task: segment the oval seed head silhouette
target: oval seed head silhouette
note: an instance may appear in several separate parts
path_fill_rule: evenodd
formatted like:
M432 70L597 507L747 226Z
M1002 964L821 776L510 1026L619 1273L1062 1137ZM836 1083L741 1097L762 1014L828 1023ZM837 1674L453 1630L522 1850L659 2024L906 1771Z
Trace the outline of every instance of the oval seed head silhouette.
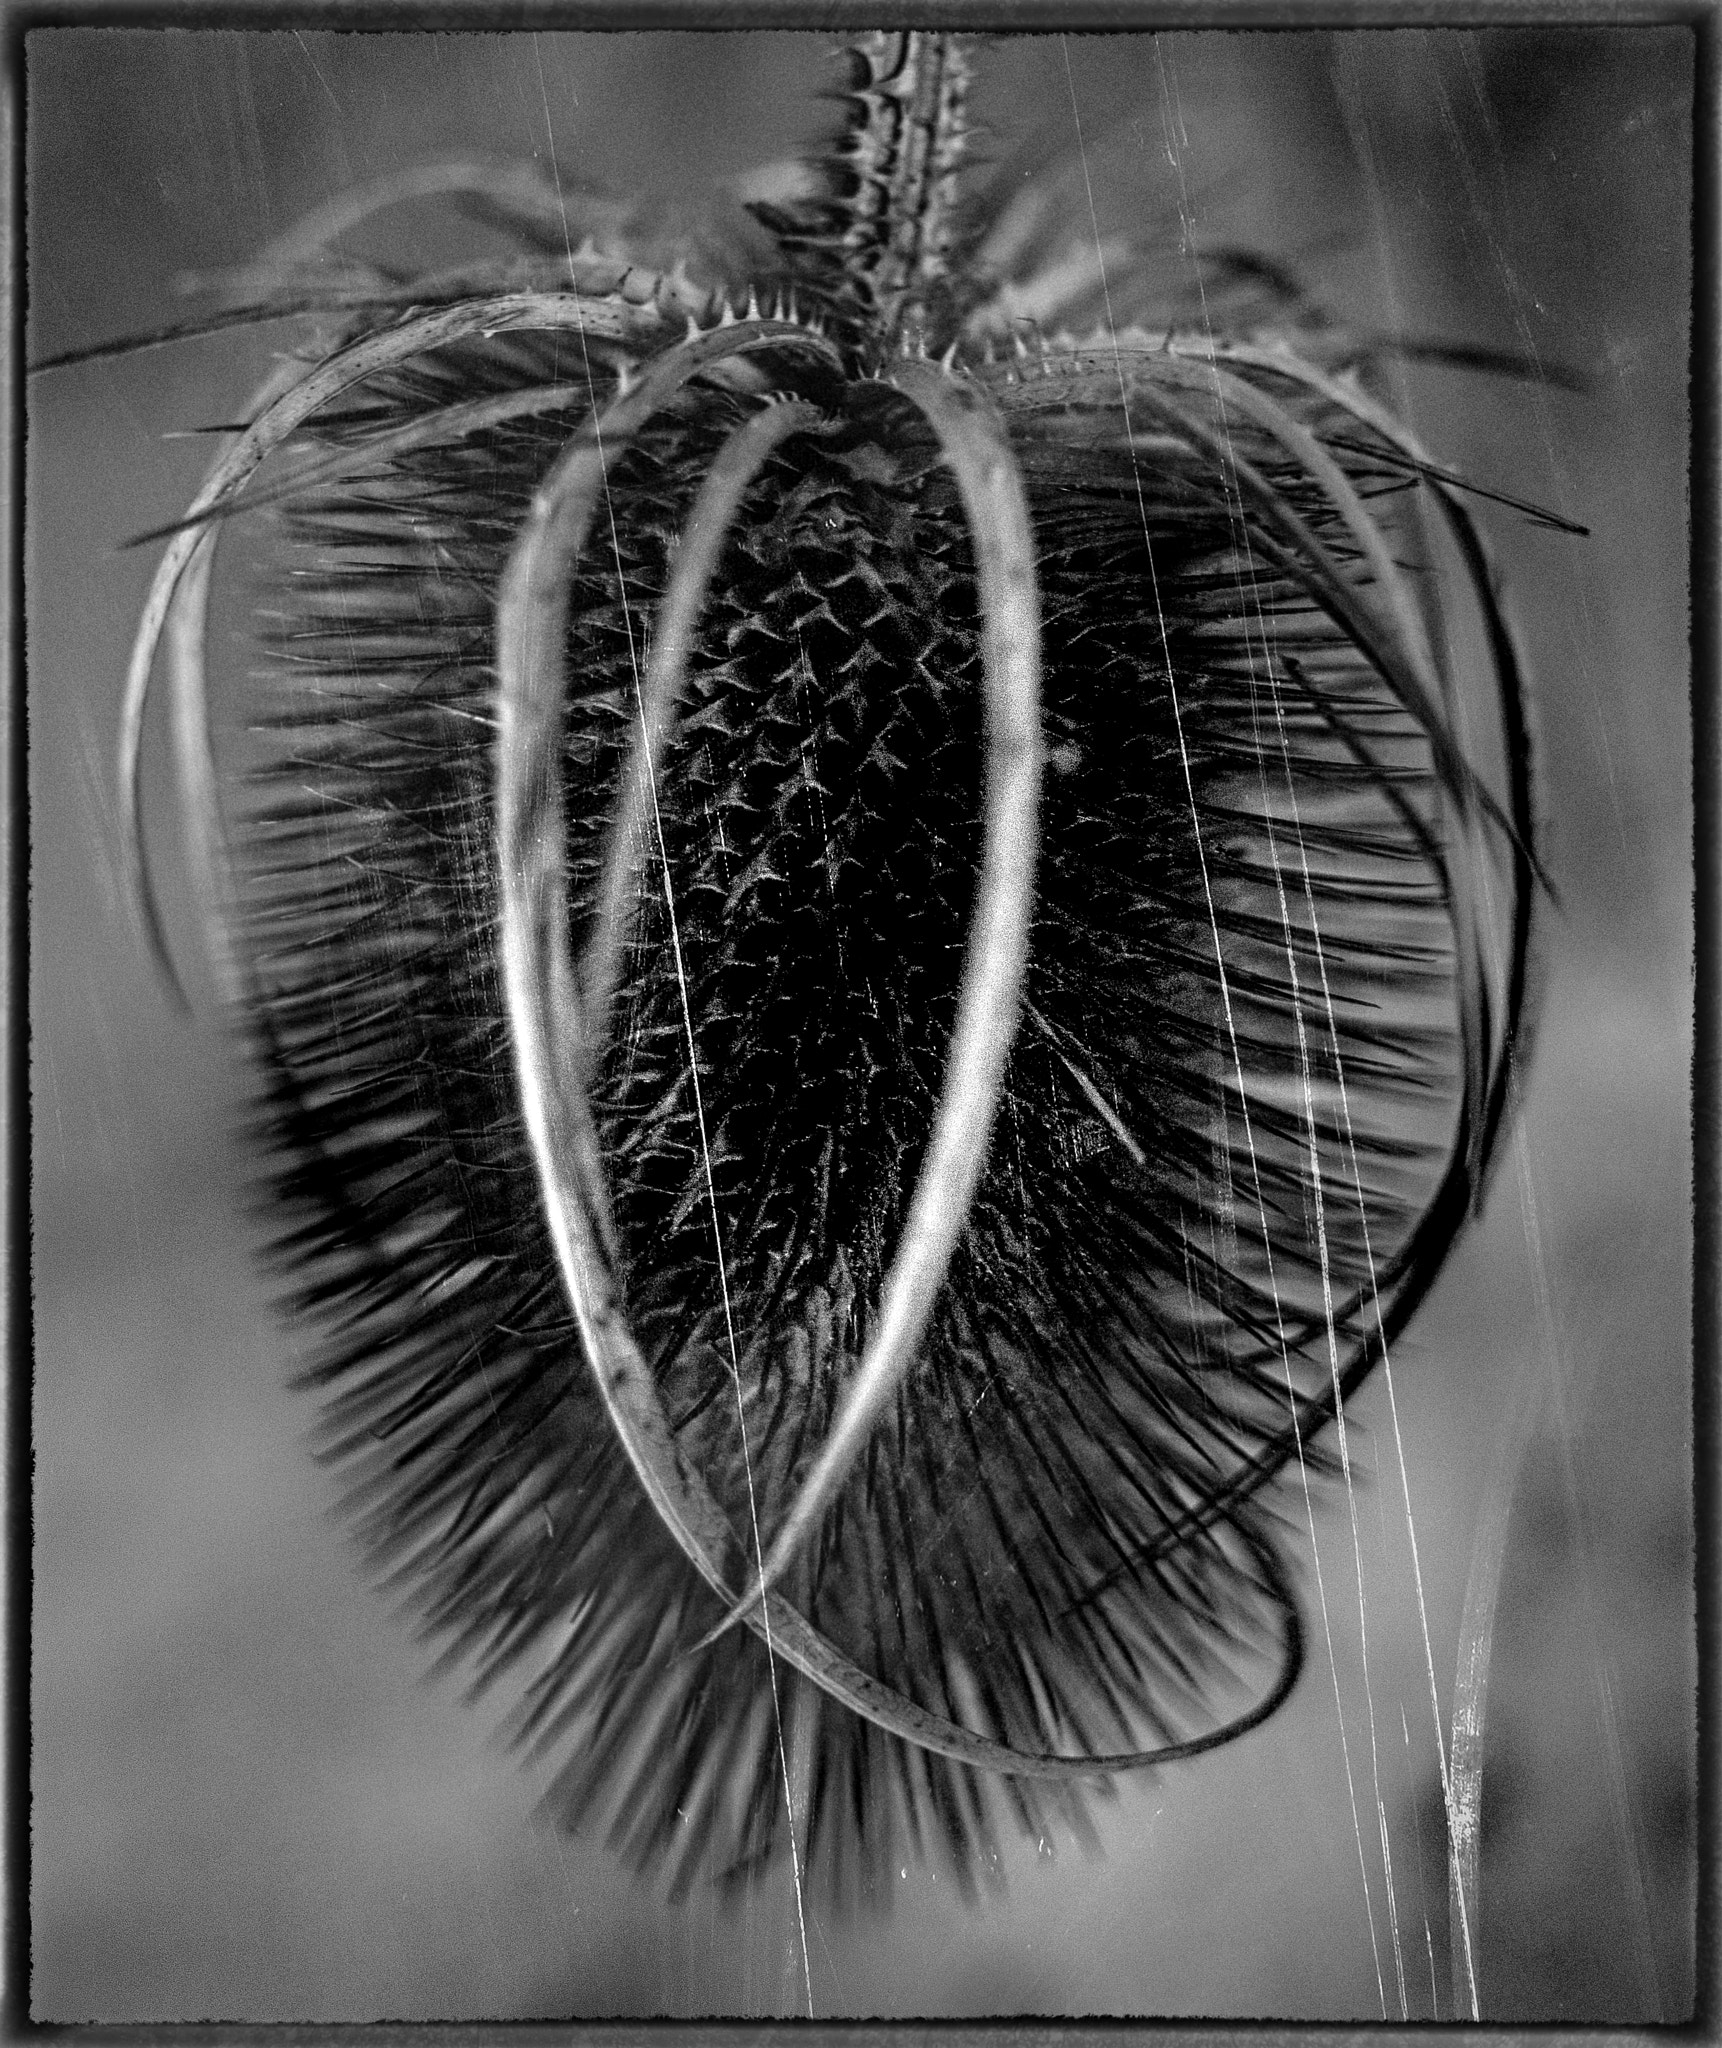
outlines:
M452 1662L485 1684L522 1676L514 1733L559 1762L551 1805L672 1886L737 1883L782 1857L827 1900L882 1904L903 1861L936 1856L967 1890L996 1879L1005 1830L1077 1827L1116 1777L1221 1745L1260 1723L1290 1692L1303 1658L1286 1477L1326 1469L1329 1423L1415 1310L1481 1193L1520 1055L1535 862L1519 668L1466 492L1371 395L1375 345L1317 320L1271 263L1221 258L1186 303L1153 257L1097 242L1053 175L1026 184L965 161L969 50L950 36L866 33L850 49L839 131L807 166L756 180L750 213L681 243L642 209L552 189L518 166L437 166L325 210L251 276L252 311L315 310L334 327L278 370L166 547L130 673L122 754L134 845L138 735L157 666L174 687L190 841L232 1010L253 1051L278 1250L358 1529ZM204 727L202 621L223 522L256 509L278 529L264 737L242 783L219 772ZM458 190L516 238L511 262L400 282L349 264L332 293L322 252L380 204Z

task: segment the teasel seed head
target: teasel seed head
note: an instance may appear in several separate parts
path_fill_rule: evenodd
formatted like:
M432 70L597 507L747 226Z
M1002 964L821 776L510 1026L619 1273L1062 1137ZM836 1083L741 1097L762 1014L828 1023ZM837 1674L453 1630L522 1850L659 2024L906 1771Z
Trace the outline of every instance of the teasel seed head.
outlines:
M966 46L948 36L865 34L852 45L840 132L784 197L754 203L772 262L701 281L595 200L567 245L530 176L463 163L446 175L519 233L519 263L396 286L356 273L335 306L309 304L306 265L368 202L339 206L282 255L262 308L305 300L338 334L275 372L167 546L138 637L122 724L128 827L150 678L170 678L192 849L231 1012L254 1054L278 1257L359 1532L477 1688L519 1675L513 1733L558 1764L550 1808L680 1891L705 1875L733 1888L788 1851L825 1898L884 1905L903 1861L935 1855L968 1893L996 1878L1004 1829L1076 1828L1119 1777L1216 1747L1262 1722L1296 1682L1304 1648L1282 1486L1411 1316L1481 1195L1524 1043L1534 852L1520 666L1466 492L1369 393L1369 352L1280 289L1216 278L1209 326L1182 304L1077 337L1119 252L1049 242L1043 205L965 180ZM228 786L207 738L201 624L223 524L250 510L279 529L265 739L242 789ZM1485 673L1451 672L1447 614L1469 616ZM1462 691L1489 708L1484 765L1462 735ZM1120 306L1153 302L1140 257L1118 277Z

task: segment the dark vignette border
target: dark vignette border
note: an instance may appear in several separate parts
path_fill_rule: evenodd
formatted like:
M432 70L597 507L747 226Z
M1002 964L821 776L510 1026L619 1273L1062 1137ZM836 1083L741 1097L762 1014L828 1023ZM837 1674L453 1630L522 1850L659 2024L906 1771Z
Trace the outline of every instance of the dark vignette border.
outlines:
M1690 346L1691 684L1694 800L1693 1393L1699 1756L1695 2009L1685 2024L1647 2029L1420 2025L1463 2044L1528 2041L1552 2048L1722 2040L1722 1923L1718 1894L1722 1776L1717 1737L1722 1475L1717 1472L1722 1296L1722 821L1722 269L1718 199L1722 176L1722 0L900 0L888 9L859 0L586 0L575 6L516 0L352 0L81 0L0 5L0 102L5 122L1 197L9 319L0 345L7 409L0 501L6 694L0 722L0 1133L6 1157L0 1191L0 1464L3 1468L3 1779L0 1794L0 2044L37 2039L109 2044L189 2042L208 2048L304 2048L352 2040L371 2048L480 2048L505 2042L634 2048L754 2042L785 2033L822 2048L1087 2048L1091 2043L1189 2043L1195 2048L1389 2040L1403 2027L1137 2021L820 2023L803 2021L344 2025L41 2025L29 2021L30 1723L32 1483L28 874L29 828L23 567L25 244L25 74L29 31L56 27L317 28L361 31L787 29L832 33L889 18L892 25L1075 33L1167 30L1455 27L1688 27L1694 38L1692 254L1694 293Z

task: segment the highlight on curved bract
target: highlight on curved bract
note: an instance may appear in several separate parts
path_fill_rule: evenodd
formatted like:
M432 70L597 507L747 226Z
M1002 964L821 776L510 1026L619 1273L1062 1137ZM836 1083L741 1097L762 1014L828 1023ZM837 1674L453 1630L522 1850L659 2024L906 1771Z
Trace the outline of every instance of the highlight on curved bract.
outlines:
M330 240L404 194L391 185L324 212L244 281L270 311L303 302L316 324L167 544L133 663L124 748L131 777L153 675L175 688L190 838L235 1023L248 1041L293 1307L320 1335L311 1380L362 1538L481 1687L517 1676L509 1728L556 1766L550 1807L671 1886L738 1885L778 1858L824 1899L883 1904L898 1866L928 1856L969 1891L995 1880L1009 1831L1076 1830L1119 1776L1219 1747L1261 1723L1299 1678L1303 1540L1344 1459L1341 1410L1408 1321L1482 1196L1524 1046L1526 949L1536 877L1519 668L1466 488L1379 403L1371 351L1254 265L1215 266L1202 294L967 159L968 48L951 37L865 34L852 46L838 132L686 258L631 209L464 161L445 173L519 239L507 265L327 287ZM214 758L202 712L202 615L223 522L254 510L275 522L278 570L260 755L239 781Z

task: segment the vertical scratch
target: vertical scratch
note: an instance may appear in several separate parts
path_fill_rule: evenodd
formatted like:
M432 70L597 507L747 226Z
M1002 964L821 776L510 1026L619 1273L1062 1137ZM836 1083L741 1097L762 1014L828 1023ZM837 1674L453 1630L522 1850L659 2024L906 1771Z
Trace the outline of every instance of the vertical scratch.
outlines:
M1181 707L1159 587L1103 249L1066 38L1061 36L1061 45L1118 385L1120 402L1135 482L1151 587L1204 896L1213 941L1222 1011L1238 1090L1239 1106L1262 1227L1263 1244L1311 1542L1312 1559L1335 1693L1341 1742L1382 2014L1386 2016L1386 1997L1354 1779L1340 1691L1329 1610L1316 1533L1313 1503L1275 1273L1263 1182L1256 1153L1249 1103L1206 852L1202 837Z
M1357 1589L1359 1646L1390 1940L1402 2020L1409 2017L1407 1985L1393 1869L1390 1830L1382 1788L1377 1717L1369 1651L1365 1578L1356 1495L1342 1391L1318 1136L1302 990L1270 796L1261 731L1257 667L1248 627L1252 606L1269 696L1272 702L1313 949L1318 966L1361 1221L1371 1289L1380 1311L1361 1174L1345 1088L1338 1026L1330 989L1282 706L1276 681L1270 631L1242 506L1233 517L1244 574L1248 589L1244 643L1249 667L1253 725L1262 795L1263 826L1284 938L1305 1121L1325 1331L1334 1399L1335 1427L1349 1515ZM1169 145L1169 155L1178 175L1183 243L1195 276L1205 334L1212 348L1214 336L1190 210L1182 156ZM1179 136L1187 142L1175 71L1170 76L1157 39L1156 56L1168 115L1175 109ZM1223 385L1216 371L1214 385L1223 439L1232 446Z

